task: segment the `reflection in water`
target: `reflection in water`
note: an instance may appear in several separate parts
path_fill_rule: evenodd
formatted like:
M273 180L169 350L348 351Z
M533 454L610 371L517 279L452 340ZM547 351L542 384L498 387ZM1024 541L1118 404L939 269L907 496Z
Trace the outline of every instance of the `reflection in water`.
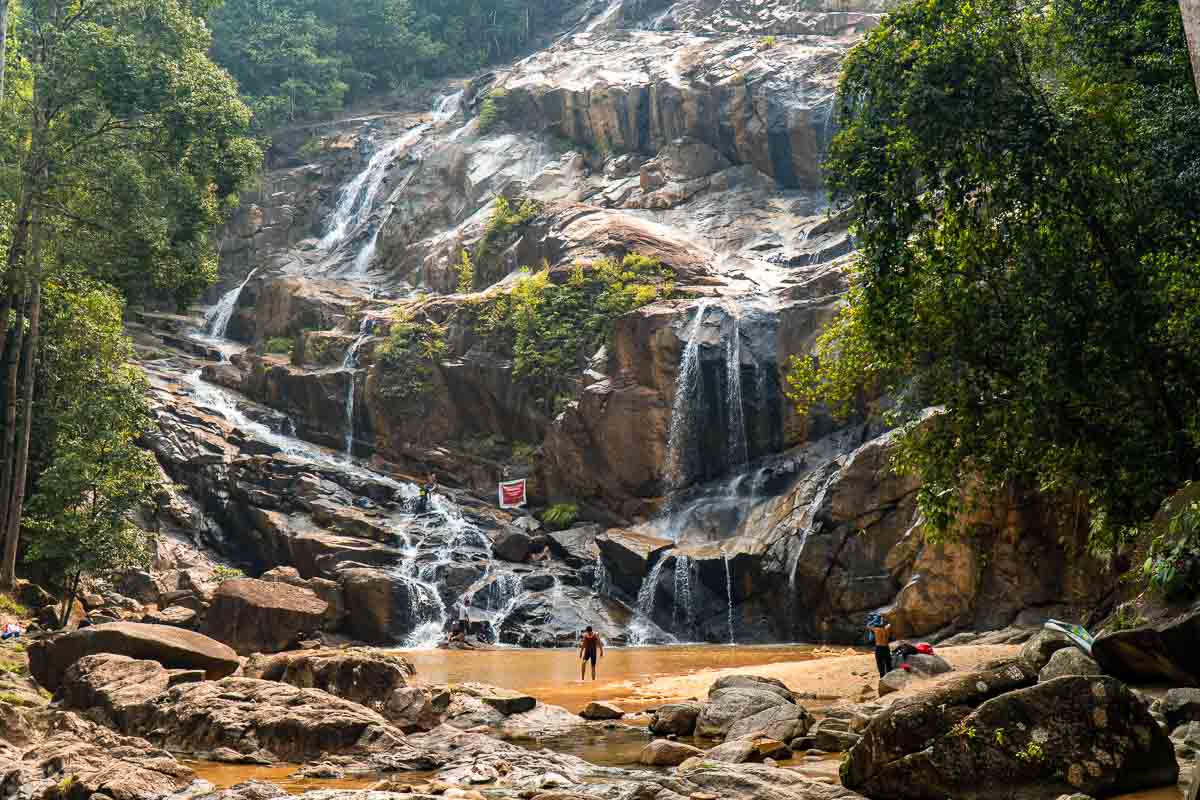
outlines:
M359 776L336 779L293 778L300 765L286 764L265 766L192 761L186 761L186 765L195 771L197 778L210 782L219 790L252 780L273 783L291 794L301 794L307 791L322 789L366 789L380 781L381 776ZM412 772L388 776L393 780L402 780L407 783L418 784L428 781L432 774Z
M591 700L620 700L628 698L637 685L666 676L688 675L701 670L754 666L812 659L812 645L750 646L688 645L684 646L632 648L607 648L598 668L597 682L579 680L580 663L577 651L569 649L539 650L508 648L472 651L440 650L401 651L416 666L418 680L427 684L480 682L530 694L546 703L562 706L573 712L581 711ZM621 704L629 712L659 704L662 697Z

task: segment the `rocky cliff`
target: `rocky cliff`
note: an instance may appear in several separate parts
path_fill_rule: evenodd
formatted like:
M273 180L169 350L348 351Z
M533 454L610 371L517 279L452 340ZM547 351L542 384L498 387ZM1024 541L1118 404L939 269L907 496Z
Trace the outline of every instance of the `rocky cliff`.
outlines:
M829 210L819 164L832 134L836 79L844 54L885 12L880 0L748 4L726 0L637 3L616 1L564 28L550 46L506 67L447 86L412 110L351 119L320 129L269 173L223 235L220 284L206 319L145 315L134 327L155 386L161 430L152 447L203 523L195 537L256 574L284 565L347 614L331 628L370 642L431 642L458 617L483 639L532 644L566 643L589 621L614 641L856 639L865 612L892 608L902 634L917 635L1076 612L1104 593L1102 570L1080 553L1082 521L1052 501L1019 492L989 505L968 541L929 541L915 505L916 481L890 474L891 436L869 413L844 425L797 414L782 392L788 357L806 353L839 304L853 247L847 220ZM492 508L496 480L527 476L534 506L572 503L584 522L561 533ZM431 470L450 488L421 509L411 477Z

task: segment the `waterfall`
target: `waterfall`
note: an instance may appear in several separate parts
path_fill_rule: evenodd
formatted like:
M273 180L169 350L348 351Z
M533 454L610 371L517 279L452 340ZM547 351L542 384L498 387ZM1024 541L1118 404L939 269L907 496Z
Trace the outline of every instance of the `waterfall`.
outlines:
M669 426L668 451L668 476L672 489L682 488L688 481L688 462L686 450L692 419L692 401L700 384L699 346L700 332L708 306L708 302L701 302L697 307L692 323L688 330L687 339L681 359L678 373Z
M592 586L593 592L599 596L607 596L611 594L612 587L610 574L602 559L598 556L596 561Z
M459 91L440 97L435 104L433 115L435 124L440 124L452 118L459 112L462 99L464 94L463 89Z
M488 622L493 642L499 644L503 623L514 610L521 599L521 580L515 573L504 573L497 577L493 584L496 595L492 604L496 607Z
M691 584L691 559L687 556L678 553L675 560L674 581L674 591L673 626L678 631L681 623L684 631L690 632L693 626L694 612Z
M731 567L729 558L727 554L722 554L726 577L727 601L727 618L729 634L729 642L731 645L736 643L734 629L733 592Z
M342 189L332 215L329 229L319 244L323 250L330 251L342 243L366 221L374 209L375 202L394 160L420 138L429 127L428 123L413 127L373 155L366 167Z
M741 351L740 322L737 317L733 317L733 330L726 342L726 396L728 412L728 460L730 468L735 468L748 462L749 456L741 381Z
M639 589L637 601L637 607L639 612L648 618L652 618L656 598L658 582L667 559L664 553L655 563L647 576L643 581Z
M365 317L361 323L359 335L353 344L348 348L343 361L343 369L349 373L349 385L346 403L346 413L345 452L349 455L353 455L353 448L355 436L355 404L358 368L358 353L360 349L370 337L375 321L369 317Z
M206 314L205 334L219 338L225 338L228 325L232 318L242 291L257 272L258 268L254 268L247 276L244 281L235 288L226 293Z

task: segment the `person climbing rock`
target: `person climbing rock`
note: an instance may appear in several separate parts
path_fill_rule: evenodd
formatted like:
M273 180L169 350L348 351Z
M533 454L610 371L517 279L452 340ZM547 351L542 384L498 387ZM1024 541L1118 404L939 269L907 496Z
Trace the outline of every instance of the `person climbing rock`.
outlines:
M892 655L890 645L892 633L892 628L885 615L880 614L871 616L868 622L868 627L874 642L876 664L881 678L892 670Z
M417 502L417 509L418 513L423 513L427 511L433 495L436 491L438 487L437 477L436 473L430 473L425 483L421 485Z
M603 656L603 641L590 625L586 629L580 643L580 655L582 660L581 669L581 680L585 680L587 665L591 662L592 680L596 680L597 659Z

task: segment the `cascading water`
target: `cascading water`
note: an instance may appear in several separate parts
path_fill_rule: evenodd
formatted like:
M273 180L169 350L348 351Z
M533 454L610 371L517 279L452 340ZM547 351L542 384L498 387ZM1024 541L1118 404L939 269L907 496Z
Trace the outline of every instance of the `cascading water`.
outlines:
M732 575L729 558L727 554L723 554L723 560L726 578L727 602L727 618L729 634L729 643L732 645L736 643L734 629L733 588L732 579Z
M676 630L691 631L694 624L694 612L691 582L691 571L692 563L690 557L680 554L676 554L674 576L674 594L673 625Z
M358 364L358 353L361 348L370 337L375 322L370 317L366 317L361 324L359 336L347 351L343 361L343 367L349 374L349 385L346 406L345 452L349 455L353 455L353 451L355 436L355 402L357 386Z
M513 573L501 573L493 583L494 588L492 602L495 608L488 622L493 643L499 644L502 630L503 623L513 612L521 601L522 589L520 577Z
M673 489L677 489L688 483L688 463L687 450L689 433L693 423L693 401L700 385L699 353L700 333L708 307L708 302L701 302L697 307L692 323L688 330L686 342L681 359L677 377L668 434L668 478Z
M206 313L205 333L210 336L225 339L228 326L236 309L238 301L243 290L257 272L257 267L250 272L242 283L222 296L218 302Z
M611 576L606 566L601 558L597 557L596 563L594 569L592 588L593 592L599 596L609 596L612 591L612 585Z
M638 611L648 619L652 618L655 604L659 578L667 560L664 554L657 560L640 586L637 601Z
M728 459L730 467L740 467L749 461L749 452L741 382L741 348L740 321L734 316L732 334L726 339L726 396L728 411Z

